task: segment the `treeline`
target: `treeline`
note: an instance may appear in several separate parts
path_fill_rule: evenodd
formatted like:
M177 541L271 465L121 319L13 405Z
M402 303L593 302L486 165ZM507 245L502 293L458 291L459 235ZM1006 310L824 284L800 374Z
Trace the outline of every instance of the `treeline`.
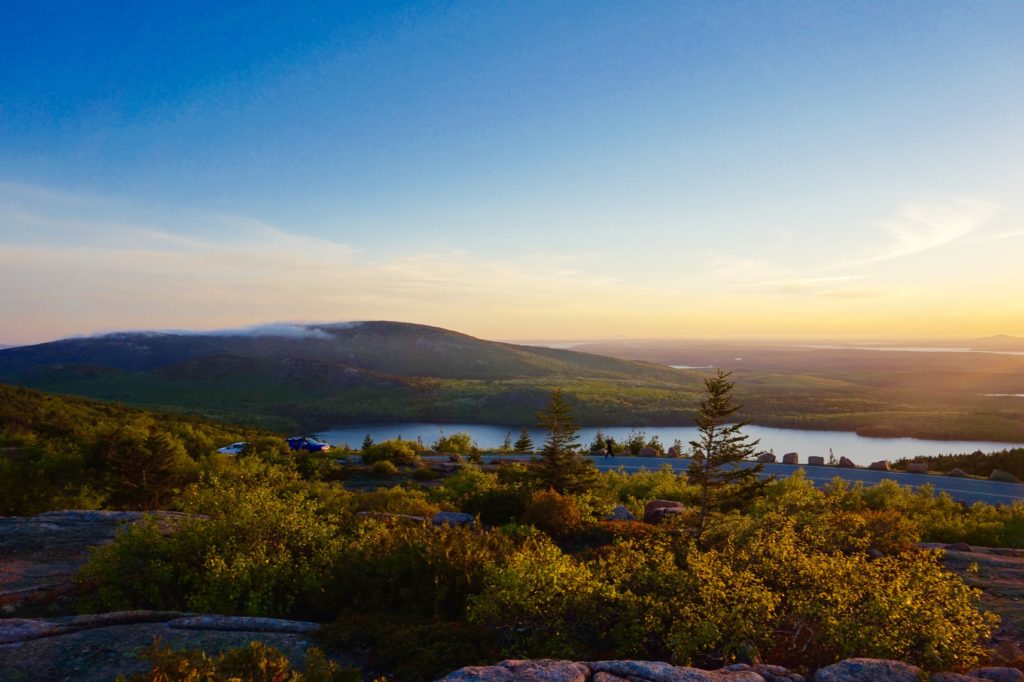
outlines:
M900 459L895 464L895 468L904 468L907 463L911 462L928 464L929 470L948 472L957 468L969 474L988 477L997 469L1011 474L1020 480L1024 480L1024 448L1015 448L992 453L985 453L978 451L966 454L955 454L931 456L918 456L911 459Z
M44 394L33 390L0 384L0 515L29 515L52 509L72 508L158 509L198 477L202 465L218 447L240 440L270 440L273 434L178 414L153 412L93 400Z

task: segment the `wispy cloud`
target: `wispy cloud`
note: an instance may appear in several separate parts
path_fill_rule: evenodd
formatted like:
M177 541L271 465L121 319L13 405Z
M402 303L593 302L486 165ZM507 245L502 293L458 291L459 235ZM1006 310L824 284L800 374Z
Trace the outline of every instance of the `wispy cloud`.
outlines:
M844 263L836 267L849 267L863 265L905 257L943 247L961 240L985 225L999 212L1000 207L992 203L962 198L952 198L941 200L905 202L895 216L875 224L884 231L888 238L880 253L857 261Z

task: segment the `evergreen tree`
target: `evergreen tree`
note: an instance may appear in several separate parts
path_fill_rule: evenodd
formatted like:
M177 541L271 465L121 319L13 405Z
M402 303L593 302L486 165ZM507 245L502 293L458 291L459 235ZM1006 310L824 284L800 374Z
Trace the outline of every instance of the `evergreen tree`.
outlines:
M374 445L374 441L369 433L367 433L363 441L361 451L366 452Z
M560 493L578 493L590 489L596 481L597 470L592 460L581 455L578 451L578 431L568 405L565 401L560 390L555 390L546 409L538 413L539 424L546 428L549 433L541 453L541 458L536 467L536 473L542 486L552 489Z
M750 422L729 423L729 418L742 407L732 403L733 383L727 380L731 373L719 370L715 376L704 380L706 394L695 420L699 431L698 440L689 442L694 453L687 472L689 482L700 487L700 517L696 535L698 539L704 532L709 511L741 506L760 492L768 481L758 479L764 465L742 466L738 463L753 457L758 441L748 442L749 437L740 430Z
M510 452L512 449L511 436L509 431L505 435L501 448L501 452Z
M513 446L516 453L526 453L531 452L534 448L534 444L527 428L523 427L521 430L520 436Z

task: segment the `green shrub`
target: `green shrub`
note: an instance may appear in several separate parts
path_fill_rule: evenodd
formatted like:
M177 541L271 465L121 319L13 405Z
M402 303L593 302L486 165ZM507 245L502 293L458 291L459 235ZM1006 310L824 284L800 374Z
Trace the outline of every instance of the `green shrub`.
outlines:
M411 489L396 485L389 488L381 487L373 491L369 491L354 493L353 501L356 511L363 512L376 512L420 516L426 518L431 517L440 510L439 505L429 500L427 493L421 490Z
M362 456L363 463L370 464L384 460L400 466L411 466L417 464L420 459L419 453L422 449L417 442L404 440L388 440L370 446L363 451Z
M564 538L579 527L584 519L577 503L576 497L570 494L563 495L551 489L542 491L535 491L530 497L527 502L521 519L523 523L532 525L555 539Z
M84 611L124 610L145 608L245 615L312 618L324 609L323 594L340 546L337 534L337 521L306 496L298 493L275 492L268 488L236 486L218 489L216 495L205 495L202 499L208 517L191 517L184 520L175 534L164 537L153 521L136 524L118 536L112 544L97 548L78 576L85 595L81 605Z
M446 435L442 434L437 441L433 444L432 449L437 452L459 454L468 454L477 449L470 434L466 432L460 432L454 434Z
M502 562L511 549L511 540L501 532L481 532L463 527L433 527L426 524L394 523L384 520L368 519L358 525L353 534L345 539L334 573L332 603L358 611L409 614L445 618L459 617L464 614L467 600L482 589L485 571Z
M201 649L175 650L161 644L158 638L143 653L143 657L151 663L150 671L129 676L127 682L233 682L244 680L248 682L359 682L361 675L357 669L343 668L328 660L319 649L311 648L306 652L304 672L295 670L286 656L276 648L268 646L258 641L251 641L248 645L224 651L212 657ZM127 678L117 677L121 682Z
M390 478L396 476L398 473L398 468L392 461L386 460L378 460L372 466L371 471L374 476L385 478Z

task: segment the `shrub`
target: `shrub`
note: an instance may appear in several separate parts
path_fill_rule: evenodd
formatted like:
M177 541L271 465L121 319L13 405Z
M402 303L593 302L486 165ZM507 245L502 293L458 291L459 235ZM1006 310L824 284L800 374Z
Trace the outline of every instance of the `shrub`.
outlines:
M419 516L426 518L433 516L441 508L435 503L430 501L425 491L406 488L397 485L389 488L381 487L376 490L356 493L353 501L356 511L367 512L378 512Z
M454 434L446 435L442 434L437 441L433 444L432 449L437 452L459 454L468 454L476 450L475 445L470 434L466 432L460 432Z
M392 461L386 460L380 460L373 463L371 470L374 476L385 478L390 478L396 476L398 473L398 468Z
M384 520L369 519L359 524L352 535L346 539L335 568L332 603L358 611L408 614L445 618L463 616L469 596L481 591L485 570L502 563L511 549L511 540L501 532L482 533L463 527L433 527L426 524L394 523Z
M359 682L361 676L358 670L350 668L343 669L335 663L326 659L319 649L311 648L306 652L304 672L295 671L288 659L281 651L257 641L251 641L248 645L224 651L212 657L201 649L175 650L161 644L157 637L148 649L141 655L152 664L149 671L128 677L127 682L176 681L233 682L239 680L250 682ZM127 678L117 677L121 682Z
M552 537L557 539L565 537L580 526L582 522L582 515L575 497L569 494L563 495L551 489L543 491L537 491L532 494L526 504L521 520L525 523L532 525Z
M175 534L164 537L152 520L134 525L107 546L97 548L78 576L86 595L82 602L82 610L166 609L256 616L313 617L321 612L326 584L340 546L336 533L337 521L302 493L275 492L269 488L232 486L202 497L209 518L193 517L184 520Z
M422 448L415 441L399 440L388 440L370 446L363 451L362 456L363 463L372 464L379 461L385 460L397 465L411 466L419 462L419 453Z

